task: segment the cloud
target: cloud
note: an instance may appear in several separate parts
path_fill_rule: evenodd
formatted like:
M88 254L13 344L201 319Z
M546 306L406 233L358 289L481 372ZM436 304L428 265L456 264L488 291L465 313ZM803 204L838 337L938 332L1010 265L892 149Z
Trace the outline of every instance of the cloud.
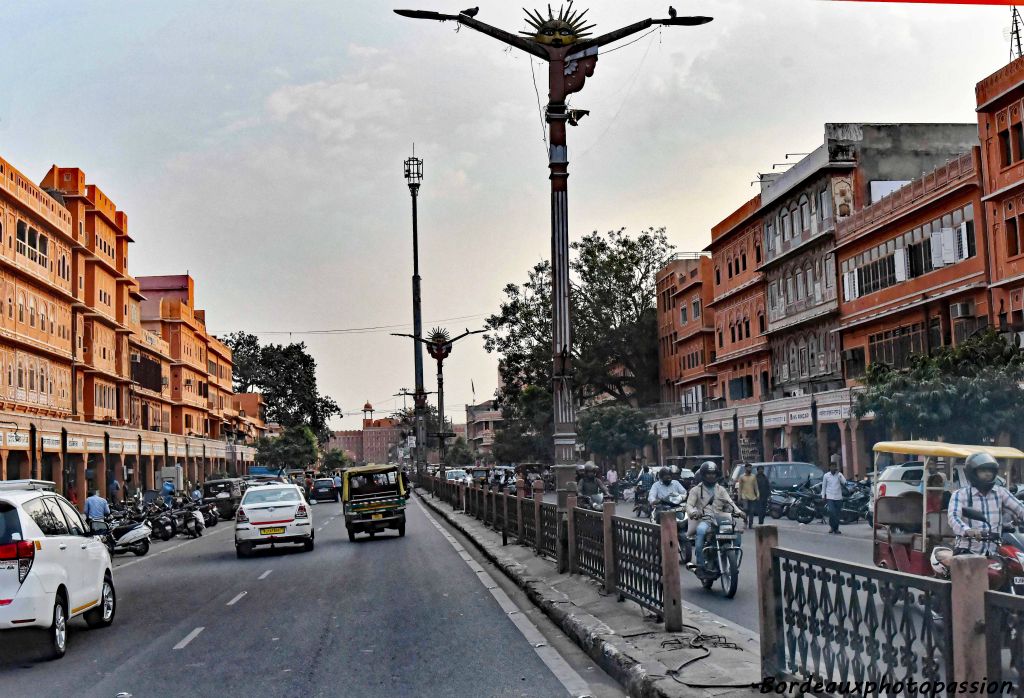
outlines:
M379 56L384 54L386 52L378 48L353 43L348 45L347 49L347 53L350 57L365 58L370 58Z

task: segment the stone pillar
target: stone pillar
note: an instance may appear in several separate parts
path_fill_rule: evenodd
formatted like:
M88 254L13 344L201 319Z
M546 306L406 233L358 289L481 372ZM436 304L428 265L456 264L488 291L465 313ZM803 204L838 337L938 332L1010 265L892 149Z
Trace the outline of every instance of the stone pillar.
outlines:
M857 419L851 419L850 450L851 448L852 462L850 467L846 472L846 476L858 476L862 473L866 472L868 463L870 463L863 426Z
M784 428L785 440L785 446L788 460L793 460L793 447L794 429L792 425L787 424Z
M73 456L72 467L76 469L75 486L76 494L79 505L84 507L85 500L88 495L87 491L86 472L86 454L76 454Z
M730 473L732 469L734 454L732 454L730 433L722 431L720 435L721 452L723 460L723 471L726 473Z
M9 452L5 449L0 449L0 480L4 480L8 479L7 474L7 464L8 456Z
M987 668L986 637L984 629L985 607L985 595L988 588L987 571L988 559L979 555L962 555L953 558L950 567L951 574L953 681L964 682L977 679Z
M828 424L819 422L816 429L817 454L816 455L818 466L824 469L828 467L829 459L832 454L830 453L828 436L829 432ZM843 472L849 474L844 468Z
M64 494L64 482L63 459L60 454L54 454L56 457L56 462L53 466L52 470L53 476L53 480L57 492Z

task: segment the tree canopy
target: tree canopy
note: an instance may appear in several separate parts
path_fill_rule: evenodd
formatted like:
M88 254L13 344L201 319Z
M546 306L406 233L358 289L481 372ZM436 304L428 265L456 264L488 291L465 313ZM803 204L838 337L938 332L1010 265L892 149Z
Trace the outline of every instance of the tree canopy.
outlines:
M463 466L473 464L475 460L474 454L464 438L460 436L449 446L446 452L445 462L446 466L451 467Z
M928 355L913 355L907 368L895 369L881 362L870 363L865 378L865 392L858 396L855 412L859 417L873 411L875 420L888 426L894 433L911 438L936 439L967 443L991 443L1003 435L1016 433L1024 417L1024 353L1016 341L1011 344L994 330L990 329L955 346L942 346Z
M308 426L322 443L329 437L329 419L340 412L338 404L331 398L320 394L317 386L316 363L303 343L261 345L254 335L236 331L223 339L233 352L233 380L236 393L257 390L262 393L266 403L267 421L279 423L284 427Z
M330 472L347 468L353 466L353 461L343 450L334 448L324 454L322 462L324 470Z
M259 465L271 467L281 467L289 469L307 468L315 463L319 457L319 452L317 438L309 426L301 425L288 428L278 437L260 439L257 443L256 461Z
M571 309L575 398L580 406L599 396L609 396L619 405L646 405L659 400L655 274L673 252L664 230L651 228L632 238L623 229L587 235L571 244ZM503 463L527 460L552 461L551 267L547 261L534 265L523 284L508 283L499 311L486 320L485 350L498 354L502 387L496 397L506 421L495 437L494 456Z
M646 423L643 413L637 409L619 405L613 405L605 407L598 407L586 410L580 414L577 426L580 438L590 451L597 455L612 459L641 448L653 441L653 437Z

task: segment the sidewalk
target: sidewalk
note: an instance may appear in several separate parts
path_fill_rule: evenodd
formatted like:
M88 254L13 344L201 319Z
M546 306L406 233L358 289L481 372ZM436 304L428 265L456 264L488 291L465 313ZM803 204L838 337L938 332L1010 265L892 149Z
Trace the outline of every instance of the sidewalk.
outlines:
M633 698L712 696L746 696L760 694L750 685L760 680L759 644L757 635L725 620L684 603L684 630L679 633L669 633L645 611L630 601L618 602L617 597L606 595L598 583L582 575L558 574L553 560L537 556L531 548L512 543L502 547L500 534L434 498L422 489L417 489L421 501L468 537L483 554L522 589L532 601L606 672L620 682Z

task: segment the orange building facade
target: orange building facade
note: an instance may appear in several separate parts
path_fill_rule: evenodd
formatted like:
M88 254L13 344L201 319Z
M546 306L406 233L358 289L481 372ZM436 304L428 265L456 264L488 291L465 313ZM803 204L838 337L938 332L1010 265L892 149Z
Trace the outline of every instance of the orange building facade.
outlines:
M7 161L0 161L0 479L36 477L54 481L62 491L83 503L88 490L97 489L103 494L114 477L129 489L157 486L162 467L179 463L193 483L216 471L242 472L254 459L254 449L243 445L229 450L224 441L204 437L222 435L215 427L194 438L172 428L176 403L171 380L175 361L170 343L144 328L141 309L146 300L139 283L128 272L129 233L127 216L96 184L88 183L82 169L53 166L38 186ZM230 353L217 346L217 395L230 386ZM247 433L259 435L263 421L252 420Z

